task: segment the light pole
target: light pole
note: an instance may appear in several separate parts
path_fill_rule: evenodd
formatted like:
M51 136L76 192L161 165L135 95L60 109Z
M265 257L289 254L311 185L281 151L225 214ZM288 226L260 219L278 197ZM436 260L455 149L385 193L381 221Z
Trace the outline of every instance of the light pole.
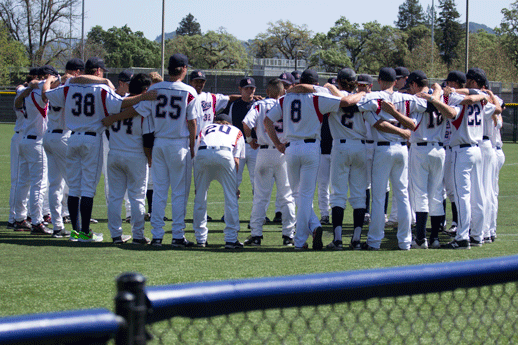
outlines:
M469 65L469 0L466 0L466 34L465 32L466 37L465 58L465 72L467 73Z
M165 0L163 0L162 3L162 37L161 41L162 45L161 52L161 75L163 79L164 77L164 71L165 47Z
M82 26L81 45L81 55L83 62L85 59L85 50L84 33L84 28L85 10L85 5L84 0L82 0Z
M304 53L306 51L302 50L296 50L295 59L295 70L299 70L297 68L298 56L300 52Z

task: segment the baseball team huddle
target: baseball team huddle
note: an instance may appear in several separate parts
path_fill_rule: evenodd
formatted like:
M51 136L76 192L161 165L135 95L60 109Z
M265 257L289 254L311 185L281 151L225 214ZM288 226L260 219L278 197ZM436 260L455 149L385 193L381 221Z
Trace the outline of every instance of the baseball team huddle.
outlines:
M225 249L237 249L247 245L260 246L274 182L276 189L274 221L282 223L282 245L305 251L311 236L313 249L343 250L343 221L347 200L353 209L353 233L348 247L354 250L379 250L387 224L397 227L398 248L402 250L434 248L467 249L495 241L498 209L498 174L504 162L501 135L503 101L491 92L485 71L474 67L466 73L451 71L443 83L430 85L424 71L385 67L380 69L378 79L381 91L372 91L373 77L345 68L321 87L317 72L311 69L282 74L266 83L266 99L255 95L256 87L254 78L246 77L239 82L239 94L227 96L203 91L207 78L204 72L196 70L189 74L189 85L182 82L188 74L188 57L175 53L169 60L169 81L164 81L157 73L132 75L129 71L120 72L117 89L104 75L106 68L102 59L92 57L85 63L79 59L68 60L63 77L50 65L31 69L25 84L18 86L15 107L17 118L11 145L11 189L8 228L83 242L103 242L103 234L90 231L93 201L101 173L105 174L105 189L109 230L114 244L122 244L132 239L135 244L161 246L164 239L165 210L170 189L172 210L172 248L207 247L208 240L207 194L211 181L216 180L222 185L224 195ZM249 226L251 233L244 242L237 240L240 229L238 200L245 164L248 168L253 194L253 203ZM195 188L193 217L194 243L185 238L186 208L193 176ZM132 235L123 234L121 212L123 199L126 203L127 220L131 223ZM333 241L324 246L322 225L332 223ZM445 210L447 198L451 203L453 221L446 230ZM317 217L312 205L317 183L321 218ZM388 189L393 193L391 224L387 220ZM152 240L144 236L145 220L150 220ZM450 243L439 243L440 231L453 237ZM363 226L368 225L365 242L361 242ZM68 218L72 231L64 229ZM427 234L428 215L432 230ZM149 212L144 208L147 197Z

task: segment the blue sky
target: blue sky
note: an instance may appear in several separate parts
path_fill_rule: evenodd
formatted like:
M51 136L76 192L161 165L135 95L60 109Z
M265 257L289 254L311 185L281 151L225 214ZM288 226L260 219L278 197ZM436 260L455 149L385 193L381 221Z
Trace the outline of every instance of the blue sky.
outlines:
M230 33L242 40L251 39L268 28L268 22L275 22L279 20L288 20L298 25L306 24L308 28L314 32L327 32L342 15L354 23L363 23L375 20L384 25L393 25L397 18L398 8L405 0L352 0L330 1L286 0L258 0L254 1L232 0L193 0L187 1L165 0L166 15L165 32L175 31L180 21L191 12L200 24L203 32L224 27ZM101 25L105 30L113 26L121 27L127 24L133 31L142 31L147 39L155 39L162 32L162 0L143 1L139 0L112 1L100 0L85 0L85 34L95 25ZM505 7L510 8L511 0L469 0L469 20L494 28L500 24L502 19L501 9ZM465 22L466 0L456 0L457 8L461 15L460 22ZM424 9L432 4L432 0L421 0L420 2ZM77 25L77 35L80 35L81 23ZM440 0L434 0L436 7Z

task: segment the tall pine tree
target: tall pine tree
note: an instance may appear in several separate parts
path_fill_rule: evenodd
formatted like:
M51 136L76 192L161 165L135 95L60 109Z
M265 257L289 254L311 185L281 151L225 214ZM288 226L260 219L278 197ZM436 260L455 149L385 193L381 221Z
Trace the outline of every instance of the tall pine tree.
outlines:
M179 24L179 26L176 31L176 34L179 35L183 36L185 35L189 36L200 35L202 34L200 24L199 24L191 13L190 13L185 17L183 18Z
M439 0L440 13L437 19L437 29L436 42L439 47L442 58L447 65L449 69L458 58L457 48L463 36L463 30L462 26L458 21L460 15L456 8L455 0Z
M404 31L411 29L425 23L425 18L423 9L418 0L406 0L403 4L399 6L398 19L395 23L396 27Z

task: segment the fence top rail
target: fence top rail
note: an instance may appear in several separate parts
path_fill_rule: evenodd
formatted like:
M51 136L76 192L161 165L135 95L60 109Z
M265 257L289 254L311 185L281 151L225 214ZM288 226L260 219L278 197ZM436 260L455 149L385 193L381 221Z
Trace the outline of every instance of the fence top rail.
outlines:
M429 293L510 282L518 280L518 256L505 257L446 263L390 268L309 275L194 283L167 286L151 287L145 289L153 310L148 318L148 322L156 322L176 316L199 318L253 310L337 303L358 300L363 300L375 297L389 297Z
M113 338L123 323L122 319L106 309L92 309L90 310L82 310L61 312L42 314L35 314L0 318L0 344L19 344L30 343L34 344L59 343L75 343L82 341L100 339L107 340Z

